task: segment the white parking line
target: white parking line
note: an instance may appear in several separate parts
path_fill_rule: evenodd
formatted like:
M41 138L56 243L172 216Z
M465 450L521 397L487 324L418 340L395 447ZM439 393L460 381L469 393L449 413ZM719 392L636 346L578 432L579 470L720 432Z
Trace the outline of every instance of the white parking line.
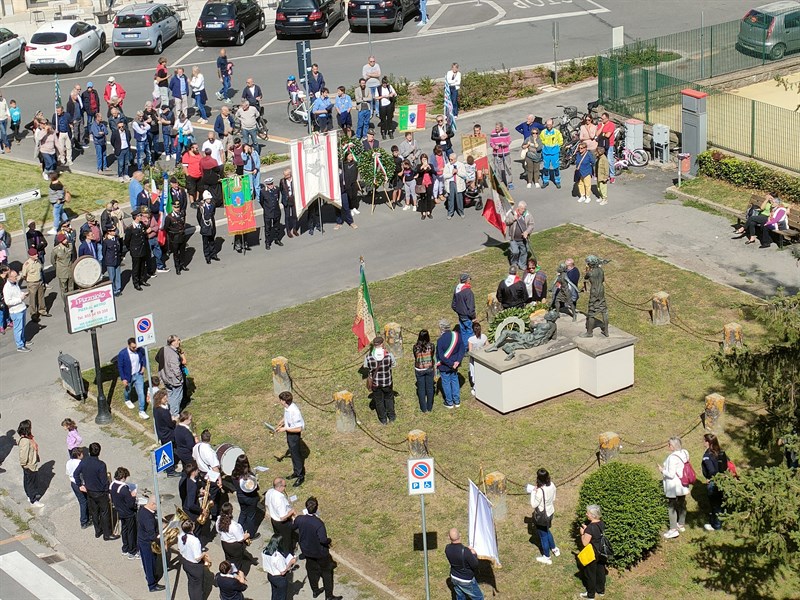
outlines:
M564 13L559 13L530 17L511 19L495 23L496 26L518 24L539 21L558 19L563 18L583 16L606 13L610 12L610 9L604 7L592 0L585 0L598 8L593 9L589 9Z
M258 56L262 52L265 50L273 43L278 40L277 36L271 39L258 50L254 55L254 56Z
M341 45L344 40L349 36L350 32L349 28L332 47L337 47Z
M3 83L4 87L8 87L9 86L26 75L30 74L27 72L27 68L25 71L13 79L8 82L4 84Z
M17 551L0 556L0 570L23 587L36 598L57 598L61 600L78 600L78 598L53 578Z
M91 72L89 76L94 76L105 68L110 64L117 60L117 59L121 57L119 55L115 55L114 57L109 60L101 66L92 72Z
M182 63L186 57L187 57L192 53L197 50L197 46L194 46L187 52L178 59L175 61L173 61L173 64L177 66L178 65L182 64Z

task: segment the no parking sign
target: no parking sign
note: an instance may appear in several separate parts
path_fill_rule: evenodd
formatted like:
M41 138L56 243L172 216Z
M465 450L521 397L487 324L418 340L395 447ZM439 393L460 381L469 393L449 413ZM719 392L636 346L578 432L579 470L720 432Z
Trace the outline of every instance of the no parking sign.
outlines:
M148 314L134 319L134 336L138 346L146 346L156 343L156 336L155 332L153 314Z
M418 459L408 459L408 481L409 495L418 495L431 494L435 492L435 479L434 458L420 458Z

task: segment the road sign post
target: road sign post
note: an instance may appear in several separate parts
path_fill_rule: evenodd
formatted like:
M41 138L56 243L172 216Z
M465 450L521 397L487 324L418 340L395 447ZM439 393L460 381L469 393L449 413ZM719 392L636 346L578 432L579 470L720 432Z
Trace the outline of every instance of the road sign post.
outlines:
M425 505L424 499L425 495L435 493L435 470L433 458L420 458L418 459L409 459L407 463L408 485L408 491L409 495L419 495L421 504L421 517L425 582L426 600L430 600L430 584L428 558L427 535Z
M299 75L300 81L304 86L305 93L308 104L307 117L307 124L309 136L311 134L312 128L312 121L313 115L311 110L312 100L309 94L308 80L312 64L310 41L305 40L296 42L296 47Z
M148 346L156 343L156 336L154 324L154 315L151 313L133 319L134 327L134 335L137 345L145 348L145 367L147 375L147 396L153 409L153 428L156 439L158 439L158 434L155 421L151 371L149 359L149 350Z
M558 56L559 34L559 24L557 20L554 20L552 24L553 51L554 61L554 86L558 86L558 61L557 54Z
M154 450L151 454L151 459L153 475L154 489L156 500L158 526L159 530L163 530L163 519L158 479L158 473L163 470L174 464L174 456L171 441ZM164 536L160 534L159 541L161 552L163 573L165 582L165 596L166 600L171 600L171 588L169 580L167 557L167 549L164 542ZM169 463L162 468L159 461L166 457L169 459Z
M42 196L40 191L37 187L17 194L0 199L0 209L19 205L21 226L22 231L26 230L23 205L28 202L40 199Z

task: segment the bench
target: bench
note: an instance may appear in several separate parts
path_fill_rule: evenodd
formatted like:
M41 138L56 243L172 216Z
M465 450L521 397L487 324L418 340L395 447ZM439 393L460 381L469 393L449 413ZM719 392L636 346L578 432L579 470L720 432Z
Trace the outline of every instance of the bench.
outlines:
M788 212L787 216L788 224L788 229L784 230L769 230L773 238L777 238L777 242L780 249L784 247L784 242L788 241L790 244L800 239L800 216L796 210L791 210L791 207L787 205ZM738 216L735 227L744 226L747 218L746 212Z

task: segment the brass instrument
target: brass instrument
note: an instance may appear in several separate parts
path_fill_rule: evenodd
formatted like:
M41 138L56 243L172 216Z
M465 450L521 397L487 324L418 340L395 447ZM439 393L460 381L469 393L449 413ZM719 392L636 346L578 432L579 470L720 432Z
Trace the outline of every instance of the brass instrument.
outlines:
M204 525L207 521L210 515L210 511L214 504L210 497L210 492L211 480L207 479L204 489L204 496L201 505L201 513L197 520L197 524Z
M166 550L169 551L170 547L177 543L178 537L181 531L181 527L182 523L191 519L186 512L176 505L175 507L176 511L172 520L163 527L161 534ZM158 540L151 541L151 549L154 554L161 555L161 547Z

